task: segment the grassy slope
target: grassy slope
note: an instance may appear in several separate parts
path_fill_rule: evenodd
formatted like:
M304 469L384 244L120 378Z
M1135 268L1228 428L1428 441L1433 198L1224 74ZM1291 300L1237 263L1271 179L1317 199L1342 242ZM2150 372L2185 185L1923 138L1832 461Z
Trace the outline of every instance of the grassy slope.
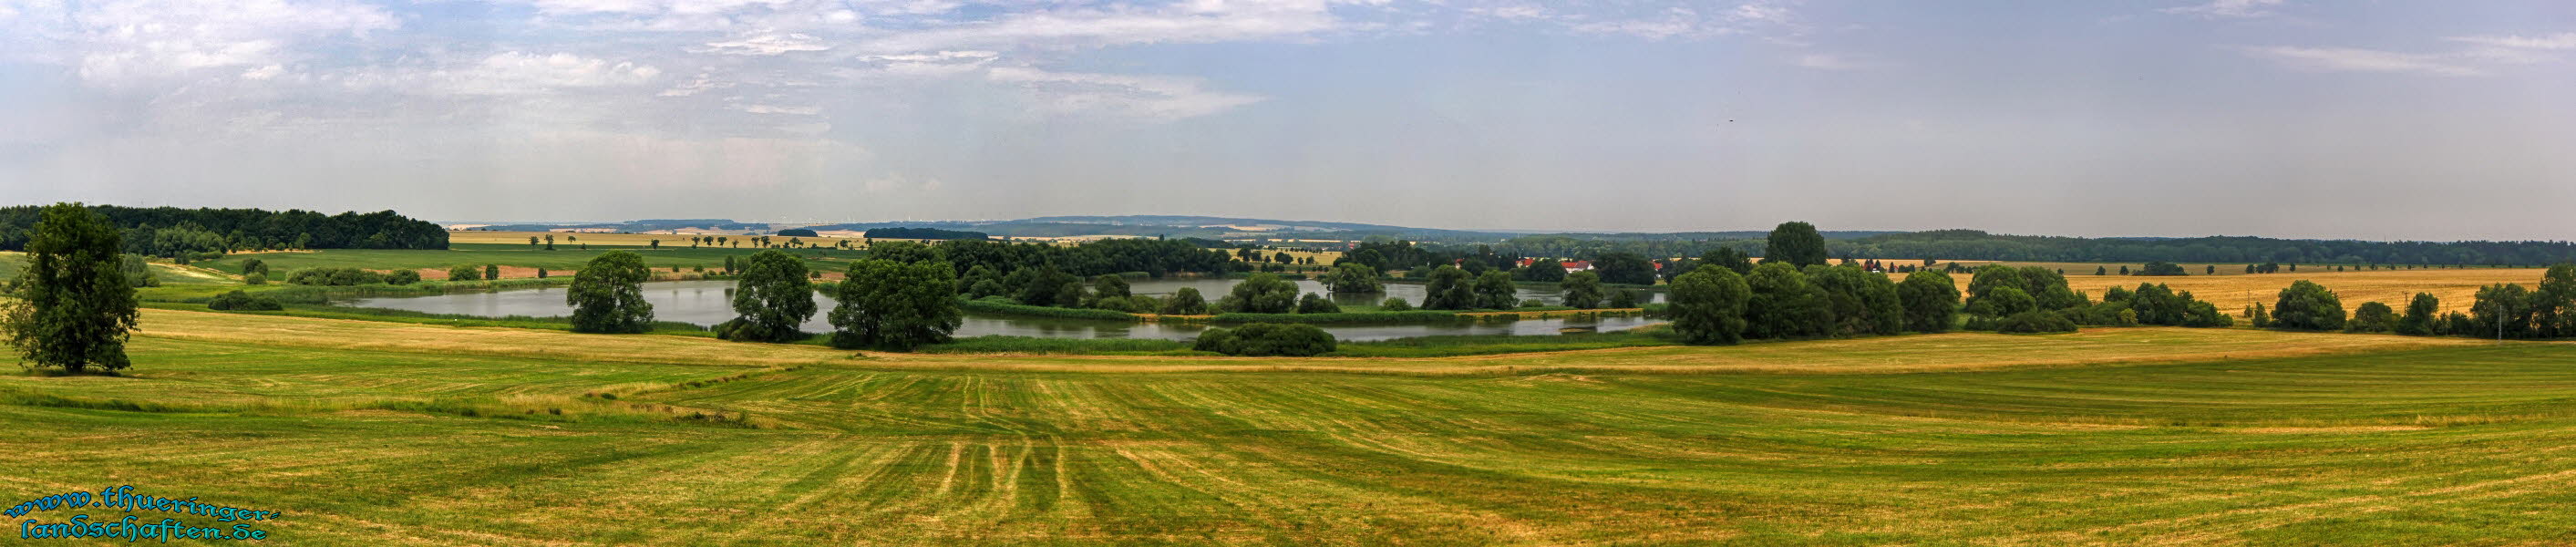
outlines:
M1303 361L1121 357L892 356L852 360L846 352L662 336L607 336L151 310L134 345L138 367L130 377L0 377L9 392L202 404L211 412L142 412L0 404L0 447L22 465L0 467L0 498L132 483L145 490L288 512L276 537L297 544L743 543L984 544L1062 543L1555 544L1606 541L1857 544L2549 543L2567 541L2576 442L2576 344L2438 344L2382 337L2165 329L2098 331L2062 337L1959 335L1453 359ZM226 407L260 400L416 397L568 398L600 389L629 393L620 402L751 413L780 427L750 430L649 420L471 418L442 412ZM1294 372L1286 363L1323 364L1402 375ZM680 390L639 388L747 373L746 379ZM1578 365L1590 373L1505 374ZM2160 355L2163 362L2070 367Z

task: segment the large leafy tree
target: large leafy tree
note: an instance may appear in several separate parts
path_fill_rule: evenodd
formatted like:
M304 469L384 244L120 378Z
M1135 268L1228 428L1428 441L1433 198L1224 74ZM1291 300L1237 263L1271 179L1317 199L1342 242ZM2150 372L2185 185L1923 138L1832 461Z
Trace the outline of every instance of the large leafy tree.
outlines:
M1515 278L1526 281L1541 282L1555 282L1564 280L1569 274L1560 260L1553 258L1539 258L1533 260L1528 266L1520 268L1514 271Z
M1753 294L1744 277L1727 268L1700 268L1673 280L1670 295L1674 329L1688 344L1733 344L1740 341L1747 326L1744 314Z
M1752 338L1789 338L1825 335L1832 321L1822 295L1799 269L1786 262L1764 261L1746 280L1752 294L1748 306L1746 336Z
M0 331L22 359L41 367L59 367L71 372L81 372L92 366L113 371L131 365L123 349L139 317L136 293L122 269L119 251L123 242L121 234L101 215L74 202L45 207L26 244L27 262L19 277L7 283L9 298L0 299Z
M1330 291L1337 293L1378 293L1384 291L1377 269L1364 263L1354 262L1344 262L1333 266L1331 273L1326 274L1322 281Z
M941 262L901 262L883 259L871 259L852 264L836 293L837 306L826 317L835 328L830 341L836 347L845 349L874 348L901 351L946 340L963 322L956 300L954 268Z
M728 334L727 339L775 342L793 341L799 334L798 327L818 311L805 262L784 252L772 249L759 251L749 256L739 275L732 305L738 316Z
M2346 316L2338 296L2333 292L2311 281L2299 280L2281 291L2273 308L2273 325L2281 328L2307 330L2341 330L2344 326Z
M1268 273L1255 273L1233 287L1227 296L1220 298L1217 307L1223 312L1264 313L1290 313L1296 306L1298 292L1295 284Z
M1431 310L1452 310L1473 308L1475 304L1473 280L1463 269L1448 265L1443 265L1432 270L1427 277L1426 296L1420 308Z
M1898 287L1899 299L1904 310L1906 330L1925 333L1940 333L1950 329L1960 305L1960 297L1954 279L1946 273L1935 270L1924 269L1910 273Z
M2408 335L2426 335L2435 334L2438 329L2439 298L2428 293L2417 293L2411 299L2404 314L2398 321L2394 328L2394 333Z
M1563 292L1562 301L1564 305L1580 309L1590 309L1598 307L1606 296L1597 274L1587 271L1568 273L1559 284Z
M2576 264L2561 263L2548 268L2541 283L2532 294L2533 328L2537 337L2548 338L2576 337Z
M1802 221L1792 221L1780 224L1769 233L1763 258L1764 262L1783 262L1799 267L1826 264L1829 257L1825 240L1813 225Z
M1643 256L1632 252L1616 251L1599 254L1593 261L1594 269L1605 283L1650 285L1655 282L1656 276L1652 262Z
M1474 284L1474 307L1485 309L1510 309L1516 307L1520 301L1516 297L1516 288L1507 272L1496 270L1492 270L1478 276Z
M1893 334L1902 327L1902 313L1898 303L1894 285L1883 275L1869 273L1855 265L1819 266L1807 268L1808 277L1824 295L1826 306L1835 319L1830 331L1834 335Z
M566 295L567 303L574 308L571 322L575 332L602 333L640 333L648 330L654 317L653 307L642 295L641 284L651 277L640 255L627 251L610 251L593 258L577 271Z

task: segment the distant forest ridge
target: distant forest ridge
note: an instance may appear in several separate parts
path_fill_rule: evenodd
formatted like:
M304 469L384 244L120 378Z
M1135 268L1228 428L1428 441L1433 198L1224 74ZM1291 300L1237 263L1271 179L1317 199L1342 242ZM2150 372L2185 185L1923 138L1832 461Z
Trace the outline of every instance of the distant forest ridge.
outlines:
M1953 229L1916 232L1885 233L1855 238L1827 238L1827 251L1835 257L1911 260L1927 259L2040 262L2313 263L2475 265L2536 265L2576 261L2576 244L2564 241L2460 241L2452 242L2285 239L2239 236L2180 238L2097 238L1992 234L1976 230ZM1696 257L1723 246L1761 257L1767 242L1763 236L1702 239L1601 239L1588 234L1561 235L1546 234L1515 237L1489 244L1435 243L1427 247L1455 252L1490 252L1511 256L1587 258L1609 252L1633 253L1649 257Z
M151 208L93 205L88 208L101 214L124 233L124 252L167 257L191 253L226 253L242 250L294 248L299 249L359 248L364 249L448 249L448 233L440 225L406 217L389 210L370 213L343 212L335 215L299 210L236 209L155 207ZM0 250L23 251L41 215L41 206L26 205L0 208Z

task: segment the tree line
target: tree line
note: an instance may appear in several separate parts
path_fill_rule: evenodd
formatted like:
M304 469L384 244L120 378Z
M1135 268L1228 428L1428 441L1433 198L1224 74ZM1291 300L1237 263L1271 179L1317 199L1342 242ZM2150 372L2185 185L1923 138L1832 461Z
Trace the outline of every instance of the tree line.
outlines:
M227 253L244 250L357 248L364 249L448 249L448 233L436 224L404 217L390 210L371 213L346 212L335 215L299 210L275 211L256 209L181 208L169 207L143 208L99 205L85 206L119 234L120 252L161 257L182 257L197 253ZM0 250L25 251L45 209L36 206L0 207Z

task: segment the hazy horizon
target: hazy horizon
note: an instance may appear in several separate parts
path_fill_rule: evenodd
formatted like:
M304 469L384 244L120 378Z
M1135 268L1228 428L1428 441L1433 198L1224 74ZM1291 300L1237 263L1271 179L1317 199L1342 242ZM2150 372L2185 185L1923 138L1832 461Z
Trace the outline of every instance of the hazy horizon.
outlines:
M1585 4L1507 1L1310 0L1040 3L948 0L257 0L234 2L0 0L0 147L0 186L10 201L401 212L419 219L676 218L837 222L1168 214L1345 222L1472 230L1671 232L1755 230L1798 219L1828 230L1972 229L2027 235L2181 237L2222 234L2360 240L2565 240L2575 230L2576 104L2576 3L2542 2L2346 4L2276 0L2172 0L2089 3L1868 3L1780 0Z

